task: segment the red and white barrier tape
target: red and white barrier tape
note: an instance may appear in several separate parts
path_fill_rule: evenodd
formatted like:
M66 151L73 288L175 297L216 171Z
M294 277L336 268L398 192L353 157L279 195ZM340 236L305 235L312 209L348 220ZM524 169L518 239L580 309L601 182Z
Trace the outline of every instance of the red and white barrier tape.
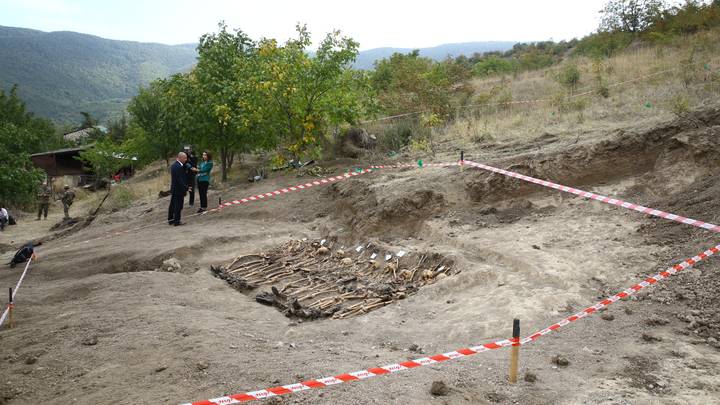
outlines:
M255 195L245 198L228 201L221 204L218 208L206 211L210 213L235 205L239 205L250 202L260 200L295 191L300 191L312 187L328 184L363 174L369 173L376 169L418 167L418 164L413 163L411 164L385 165L377 165L371 166L367 169L363 169L357 172L350 172L340 176L333 176L325 179L315 180L295 186L279 189L271 192ZM446 167L460 164L456 162L450 162L448 163L431 163L423 164L423 167Z
M207 213L215 212L234 205L238 205L264 199L291 192L299 191L316 186L324 185L343 180L356 176L372 172L374 168L380 168L378 167L372 167L368 169L363 169L357 172L349 172L339 176L333 176L326 178L312 181L294 186L282 188L271 192L255 195L248 197L224 202L217 208L208 210Z
M715 232L720 232L720 226L713 224L685 217L651 208L617 199L571 187L566 186L514 172L467 160L464 163L474 167L500 174L561 191L577 195L581 197L596 200L608 204L640 212L646 214L709 230Z
M315 186L328 184L359 175L371 172L375 168L382 168L390 166L375 166L368 169L364 169L359 172L346 173L340 176L333 176L320 180L316 180L295 186L283 188L272 192L254 195L246 198L233 200L222 203L219 207L201 213L191 214L184 218L190 218L215 212L231 206L249 202L261 200L270 197L294 191L300 191ZM97 237L77 242L56 247L52 250L64 248L77 244L84 244L114 236L136 232L147 228L165 224L165 222L158 222L145 225L138 227L120 231L117 231L101 235Z
M720 244L719 244L691 258L685 260L661 272L646 278L642 281L581 311L562 320L527 337L519 342L523 344L536 340L542 336L594 313L622 299L630 296L641 290L680 272L720 252Z
M435 167L445 167L456 166L460 164L460 162L446 162L442 163L423 163L421 167L418 163L397 164L381 165L370 166L370 168L375 169L401 168L412 168Z
M349 382L361 380L377 376L394 373L414 368L443 362L509 346L526 344L532 342L549 333L578 320L586 317L611 304L636 293L642 289L668 278L720 252L720 244L646 279L602 301L533 334L518 341L512 338L506 339L436 355L412 360L400 363L362 370L308 381L226 396L184 404L185 405L223 405L247 402L287 394Z
M15 301L15 297L24 279L29 268L29 266L32 261L32 257L29 258L21 276L14 289L12 293L12 298L13 304ZM9 307L5 309L5 310L0 318L0 327L4 323L9 313Z

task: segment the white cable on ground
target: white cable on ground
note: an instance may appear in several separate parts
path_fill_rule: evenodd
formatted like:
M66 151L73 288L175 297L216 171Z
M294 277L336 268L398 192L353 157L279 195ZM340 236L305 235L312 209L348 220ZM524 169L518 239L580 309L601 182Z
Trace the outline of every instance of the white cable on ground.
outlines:
M14 289L12 295L12 301L15 302L15 297L29 268L29 266L32 260L32 257L30 257L21 276ZM1 327L7 317L9 312L9 308L6 308L1 317L0 318L0 325Z

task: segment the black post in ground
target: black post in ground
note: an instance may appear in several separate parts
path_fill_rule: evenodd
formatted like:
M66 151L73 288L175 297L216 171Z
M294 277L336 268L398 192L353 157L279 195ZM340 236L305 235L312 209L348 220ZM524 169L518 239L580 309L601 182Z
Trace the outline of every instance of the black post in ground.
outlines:
M511 360L509 378L509 382L513 384L517 382L517 377L519 357L520 341L520 319L513 319L513 331L511 353Z
M463 171L464 167L464 151L461 151L460 154L460 163L459 161L461 171Z
M218 206L221 206L222 204L221 196L218 196Z
M13 328L14 327L13 314L13 310L14 306L13 301L13 291L12 287L9 287L9 291L8 312L8 322L9 328Z

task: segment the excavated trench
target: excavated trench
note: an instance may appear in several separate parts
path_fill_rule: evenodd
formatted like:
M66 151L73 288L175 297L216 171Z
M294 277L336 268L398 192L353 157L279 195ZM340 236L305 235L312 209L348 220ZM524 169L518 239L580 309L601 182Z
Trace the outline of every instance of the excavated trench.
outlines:
M314 320L326 318L341 319L364 314L415 294L422 288L444 278L457 275L460 271L452 260L437 254L417 252L393 252L386 248L369 243L348 248L339 244L336 239L314 241L302 240L292 240L265 252L237 257L228 264L210 268L213 273L239 291L253 295L258 303L276 307L288 317Z
M308 319L341 318L361 315L417 293L425 286L455 275L470 261L471 252L447 256L447 250L433 250L419 240L438 237L437 224L460 231L470 226L504 227L529 216L537 218L559 215L565 198L573 198L556 191L508 177L475 169L446 169L383 171L369 176L331 185L322 192L320 201L331 213L319 230L330 241L321 246L319 241L295 241L212 268L215 274L243 293L252 294L259 303L275 306L289 316ZM560 148L556 152L526 153L486 163L498 167L592 191L610 187L618 193L613 196L706 221L720 221L720 205L716 197L720 191L714 173L720 166L720 152L717 140L720 135L720 109L709 109L673 123L645 131L616 133L600 142L578 144ZM710 239L712 233L660 220L644 221L637 231L638 240L651 244L680 246L692 239ZM362 241L372 240L391 246L423 246L397 260L385 261L383 249ZM718 294L695 292L704 299ZM374 248L379 258L369 258ZM545 137L534 141L539 144L549 140Z

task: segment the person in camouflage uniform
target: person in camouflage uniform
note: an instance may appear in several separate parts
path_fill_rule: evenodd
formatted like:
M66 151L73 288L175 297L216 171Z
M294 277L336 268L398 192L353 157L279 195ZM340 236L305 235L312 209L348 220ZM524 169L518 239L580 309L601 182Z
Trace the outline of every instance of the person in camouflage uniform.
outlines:
M64 191L62 195L61 199L63 206L65 218L63 219L69 219L69 209L73 202L75 197L74 191L70 189L69 185L64 185Z
M45 219L47 219L50 201L51 196L52 192L51 188L47 184L47 182L43 182L38 191L37 195L39 208L38 209L37 220L40 220L43 215Z

